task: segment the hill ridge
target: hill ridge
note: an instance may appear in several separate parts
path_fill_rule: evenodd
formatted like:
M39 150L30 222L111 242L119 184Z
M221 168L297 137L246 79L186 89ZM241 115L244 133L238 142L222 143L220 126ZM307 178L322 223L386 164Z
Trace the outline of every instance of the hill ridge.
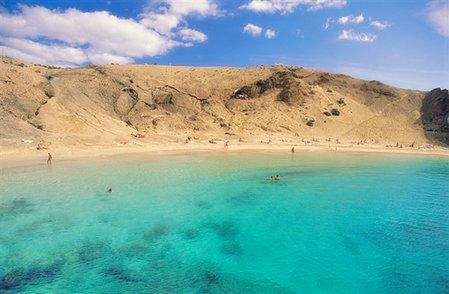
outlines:
M241 68L225 67L188 67L144 65L108 65L77 68L61 68L27 63L7 57L0 57L0 64L0 147L19 148L21 139L25 138L65 146L97 146L114 144L135 139L132 135L138 133L142 144L190 136L206 138L243 138L257 140L264 137L294 137L323 139L336 138L353 142L370 141L382 144L448 144L449 130L447 118L449 110L449 101L447 90L435 89L429 92L396 88L376 81L364 81L340 74L333 74L315 69L285 66L270 66Z

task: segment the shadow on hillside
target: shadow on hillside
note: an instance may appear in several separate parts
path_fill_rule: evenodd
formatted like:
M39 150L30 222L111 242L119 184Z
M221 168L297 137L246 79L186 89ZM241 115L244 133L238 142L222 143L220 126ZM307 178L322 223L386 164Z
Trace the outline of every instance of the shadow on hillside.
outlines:
M439 145L449 146L449 93L447 89L436 88L426 94L423 100L421 110L421 120L425 133L427 139L434 144Z

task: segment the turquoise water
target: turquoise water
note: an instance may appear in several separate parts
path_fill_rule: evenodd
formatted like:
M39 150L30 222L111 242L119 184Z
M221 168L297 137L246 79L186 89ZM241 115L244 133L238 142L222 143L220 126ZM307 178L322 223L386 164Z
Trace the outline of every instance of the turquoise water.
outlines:
M0 292L47 293L368 293L449 293L449 160L444 158L346 153L198 153L177 155L119 158L86 162L54 162L53 167L39 166L2 170L0 174ZM265 181L271 174L281 174L282 181ZM114 191L109 194L104 192L109 185Z

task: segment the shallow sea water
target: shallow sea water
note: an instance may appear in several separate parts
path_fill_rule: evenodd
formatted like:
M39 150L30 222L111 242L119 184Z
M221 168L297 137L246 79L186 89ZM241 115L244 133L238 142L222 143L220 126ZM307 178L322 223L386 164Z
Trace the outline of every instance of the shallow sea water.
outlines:
M291 154L274 152L221 152L157 156L153 155L103 160L55 162L49 169L46 165L0 170L0 293L301 293L449 293L449 159L400 155L317 152ZM282 181L269 181L265 179L274 174L281 174ZM112 187L113 193L105 193L106 187Z

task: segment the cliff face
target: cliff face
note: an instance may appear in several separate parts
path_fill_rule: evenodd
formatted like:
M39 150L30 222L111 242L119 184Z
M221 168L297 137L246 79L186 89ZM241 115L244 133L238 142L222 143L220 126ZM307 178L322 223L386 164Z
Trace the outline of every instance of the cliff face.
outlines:
M440 134L446 132L443 120L448 111L447 90L436 89L428 93L394 88L375 81L362 81L347 76L328 73L306 68L277 66L273 67L237 68L214 67L202 68L141 65L114 65L70 69L56 68L24 63L4 56L0 61L0 146L12 146L22 139L45 140L64 145L99 145L115 143L132 138L131 133L145 134L145 141L191 135L203 137L224 137L232 135L242 137L271 136L298 136L304 138L336 138L352 140L370 139L391 143L424 143L442 138L436 136L429 136L429 132Z
M436 88L426 94L423 100L421 109L422 115L422 122L427 135L431 140L438 140L447 144L449 144L449 93L447 89Z

